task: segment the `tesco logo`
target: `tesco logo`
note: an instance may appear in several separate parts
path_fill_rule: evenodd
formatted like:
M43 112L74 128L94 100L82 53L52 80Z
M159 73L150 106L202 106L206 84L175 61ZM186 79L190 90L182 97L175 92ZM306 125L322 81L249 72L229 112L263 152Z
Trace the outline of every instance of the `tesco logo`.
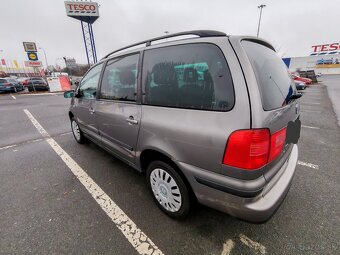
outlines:
M340 50L340 43L332 43L332 44L316 45L312 46L312 52L314 53L318 52L322 52L335 51Z
M68 3L66 4L69 9L69 11L96 11L96 5L91 4L73 3Z

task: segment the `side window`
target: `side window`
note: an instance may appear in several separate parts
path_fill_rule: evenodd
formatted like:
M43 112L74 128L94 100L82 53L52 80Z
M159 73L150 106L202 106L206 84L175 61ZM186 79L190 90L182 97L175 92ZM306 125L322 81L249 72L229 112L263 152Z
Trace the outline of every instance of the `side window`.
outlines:
M145 51L143 67L143 84L146 94L144 103L150 105L192 109L196 109L220 111L228 111L234 106L234 96L233 85L230 72L224 56L220 49L216 45L203 43L198 44L190 44L160 48Z
M99 81L101 70L103 65L102 63L94 67L86 74L82 80L78 91L79 97L87 99L95 99L96 97L97 86Z
M137 70L139 58L139 54L133 55L120 57L109 61L108 62L104 72L101 87L100 98L105 99L127 101L136 101L136 97L137 79L136 81L137 74Z

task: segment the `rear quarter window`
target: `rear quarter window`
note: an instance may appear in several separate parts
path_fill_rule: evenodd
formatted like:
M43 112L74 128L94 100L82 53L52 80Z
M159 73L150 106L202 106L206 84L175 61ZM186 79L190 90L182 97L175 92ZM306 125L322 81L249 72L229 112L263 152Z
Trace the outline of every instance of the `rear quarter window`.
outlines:
M273 110L282 107L288 103L289 103L289 98L291 94L295 93L295 85L284 63L274 50L256 42L243 40L242 45L250 61L258 83L264 110Z

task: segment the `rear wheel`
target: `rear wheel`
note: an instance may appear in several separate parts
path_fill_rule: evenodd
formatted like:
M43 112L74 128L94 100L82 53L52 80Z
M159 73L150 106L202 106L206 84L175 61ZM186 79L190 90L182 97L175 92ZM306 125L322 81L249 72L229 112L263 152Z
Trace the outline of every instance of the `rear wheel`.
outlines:
M84 137L83 133L79 127L78 123L76 122L74 118L71 119L71 124L72 132L76 141L81 144L85 142L86 140L85 135Z
M169 216L173 218L181 219L186 217L189 214L191 205L189 191L180 175L175 171L173 167L166 163L162 161L154 161L148 166L147 171L147 179L148 185L150 189L154 199L159 208Z

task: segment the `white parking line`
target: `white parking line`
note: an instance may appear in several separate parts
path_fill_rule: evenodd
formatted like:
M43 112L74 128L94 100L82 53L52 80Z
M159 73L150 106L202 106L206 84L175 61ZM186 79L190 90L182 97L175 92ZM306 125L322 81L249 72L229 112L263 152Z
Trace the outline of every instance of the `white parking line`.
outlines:
M16 97L15 96L11 94L11 96L15 101L16 99Z
M320 103L306 102L304 102L300 104L304 105L320 105Z
M243 234L240 234L239 237L241 242L247 246L255 250L256 251L261 252L259 253L264 254L266 253L266 249L265 246L264 246L259 243L252 240Z
M221 255L230 255L231 252L234 247L235 243L230 239L228 239L223 245L223 249Z
M311 168L318 170L319 168L319 166L314 164L305 162L298 160L297 164Z
M0 150L12 148L18 146L15 144L7 146L4 147L1 147Z
M311 126L302 125L300 126L304 128L315 129L321 129L319 127L315 127Z
M39 132L45 139L46 141L57 154L61 158L71 171L87 190L102 209L110 218L139 254L147 254L158 255L163 254L162 252L141 229L139 229L136 225L118 206L94 181L58 144L47 132L27 109L23 109L30 120Z
M320 111L306 110L299 110L302 112L315 113L322 113Z

